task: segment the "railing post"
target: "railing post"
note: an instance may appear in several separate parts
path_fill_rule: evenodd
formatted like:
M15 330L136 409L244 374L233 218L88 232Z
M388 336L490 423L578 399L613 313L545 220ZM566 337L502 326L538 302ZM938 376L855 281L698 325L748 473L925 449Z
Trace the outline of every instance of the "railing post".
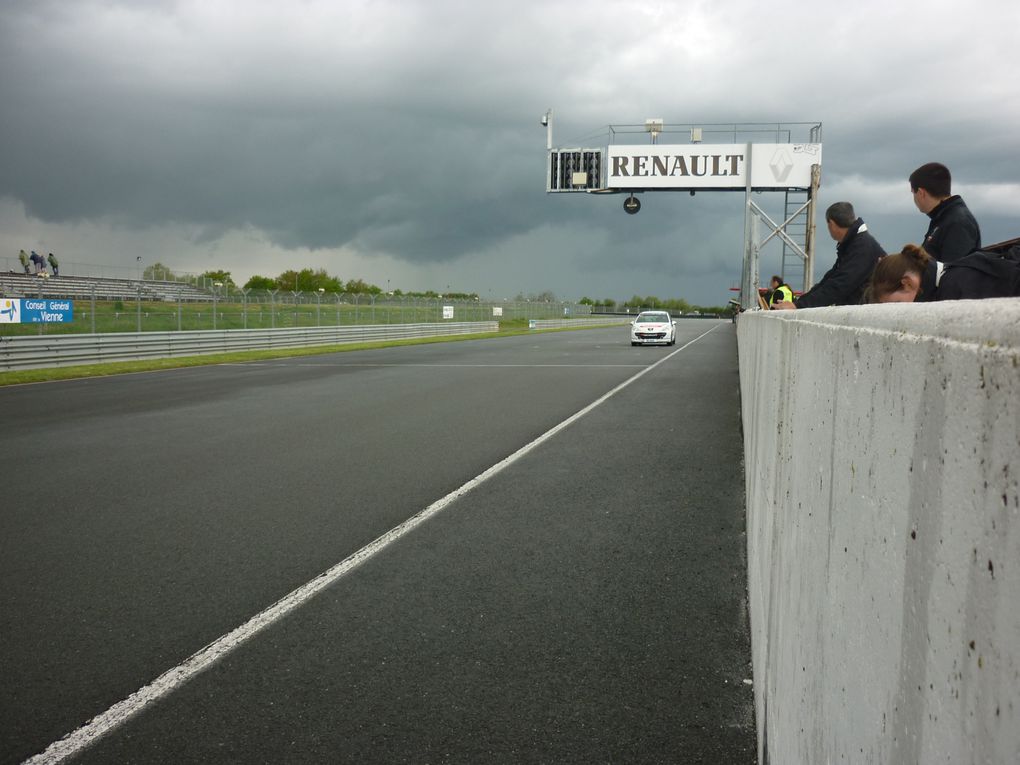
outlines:
M294 299L293 305L294 307L293 315L294 321L294 326L296 327L300 326L299 323L299 311L298 298L301 293L298 291L292 291Z

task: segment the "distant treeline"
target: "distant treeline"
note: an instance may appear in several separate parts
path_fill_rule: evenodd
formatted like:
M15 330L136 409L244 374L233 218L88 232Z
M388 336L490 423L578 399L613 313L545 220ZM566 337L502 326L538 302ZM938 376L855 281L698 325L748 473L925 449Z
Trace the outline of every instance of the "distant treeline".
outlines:
M694 305L681 298L663 299L653 296L641 296L635 295L618 306L615 300L611 299L594 300L588 297L583 297L578 303L585 305L602 308L607 311L624 310L638 311L643 309L667 311L674 315L694 313L728 314L732 309L728 307Z
M377 295L385 294L410 297L464 299L479 299L476 293L445 292L441 294L431 290L423 292L405 291L398 289L388 291L379 286L360 279L345 280L329 274L323 269L306 269L299 270L289 269L274 277L253 275L240 287L256 291L315 292L320 291L342 294ZM205 282L218 283L231 288L238 288L230 271L212 270L199 275L198 279ZM144 278L151 280L180 279L172 270L160 263L145 268Z
M386 294L401 297L444 298L459 300L480 300L479 294L449 291L441 293L431 290L420 292L397 289L388 290L360 279L343 280L329 274L323 269L306 269L299 270L289 269L274 277L259 275L254 275L241 287L255 291L314 292L320 291L341 294L376 295ZM731 310L726 307L709 307L693 305L683 299L671 299L665 300L652 296L643 297L636 295L621 304L610 298L595 300L584 296L578 303L608 310L633 310L648 309L667 310L675 314L698 312L723 314ZM206 282L221 284L231 288L238 288L229 271L206 271L198 278ZM155 263L145 269L144 278L150 280L164 280L178 277L172 270L160 263ZM552 291L531 294L518 293L513 300L520 302L560 302Z

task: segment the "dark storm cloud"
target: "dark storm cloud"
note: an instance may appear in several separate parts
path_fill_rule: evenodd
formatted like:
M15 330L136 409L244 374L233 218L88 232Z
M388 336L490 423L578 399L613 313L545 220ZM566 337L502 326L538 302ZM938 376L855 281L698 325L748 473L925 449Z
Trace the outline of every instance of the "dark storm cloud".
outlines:
M157 33L164 46L152 52L157 61L128 61L126 55L82 44L65 48L48 44L45 32L88 35L85 18L69 21L51 8L46 13L30 7L4 27L5 71L13 74L5 86L5 100L15 105L0 137L6 146L0 192L23 200L31 216L58 221L106 216L136 228L172 220L224 231L247 224L266 230L282 246L320 248L353 245L413 259L448 259L483 248L502 237L535 225L543 200L528 191L541 189L543 167L540 130L529 120L527 138L506 116L517 107L478 103L467 68L459 84L451 60L437 59L433 50L377 51L354 67L344 56L323 60L309 83L296 76L309 68L306 61L289 70L273 47L236 70L213 50L179 49ZM165 23L169 5L157 5L155 16L137 15L126 24ZM163 76L161 68L180 66L184 55L197 57L205 65Z

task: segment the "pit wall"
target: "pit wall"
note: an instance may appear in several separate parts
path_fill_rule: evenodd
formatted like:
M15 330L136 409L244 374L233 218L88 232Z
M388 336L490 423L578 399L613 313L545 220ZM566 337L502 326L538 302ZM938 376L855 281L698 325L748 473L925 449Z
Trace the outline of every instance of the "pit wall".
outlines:
M876 305L742 314L737 322L746 469L750 614L760 763L776 765L835 763L1020 763L1020 300L1005 299L921 305Z

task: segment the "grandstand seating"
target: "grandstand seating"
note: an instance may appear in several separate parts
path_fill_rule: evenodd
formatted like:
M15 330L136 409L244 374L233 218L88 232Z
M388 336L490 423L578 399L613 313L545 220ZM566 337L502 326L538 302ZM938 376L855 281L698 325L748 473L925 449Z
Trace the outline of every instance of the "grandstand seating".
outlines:
M190 284L170 281L151 281L95 277L61 276L47 278L12 271L0 274L0 296L11 298L39 297L83 300L93 298L103 301L114 300L137 300L140 294L141 300L172 302L180 300L187 302L212 301L212 294Z

